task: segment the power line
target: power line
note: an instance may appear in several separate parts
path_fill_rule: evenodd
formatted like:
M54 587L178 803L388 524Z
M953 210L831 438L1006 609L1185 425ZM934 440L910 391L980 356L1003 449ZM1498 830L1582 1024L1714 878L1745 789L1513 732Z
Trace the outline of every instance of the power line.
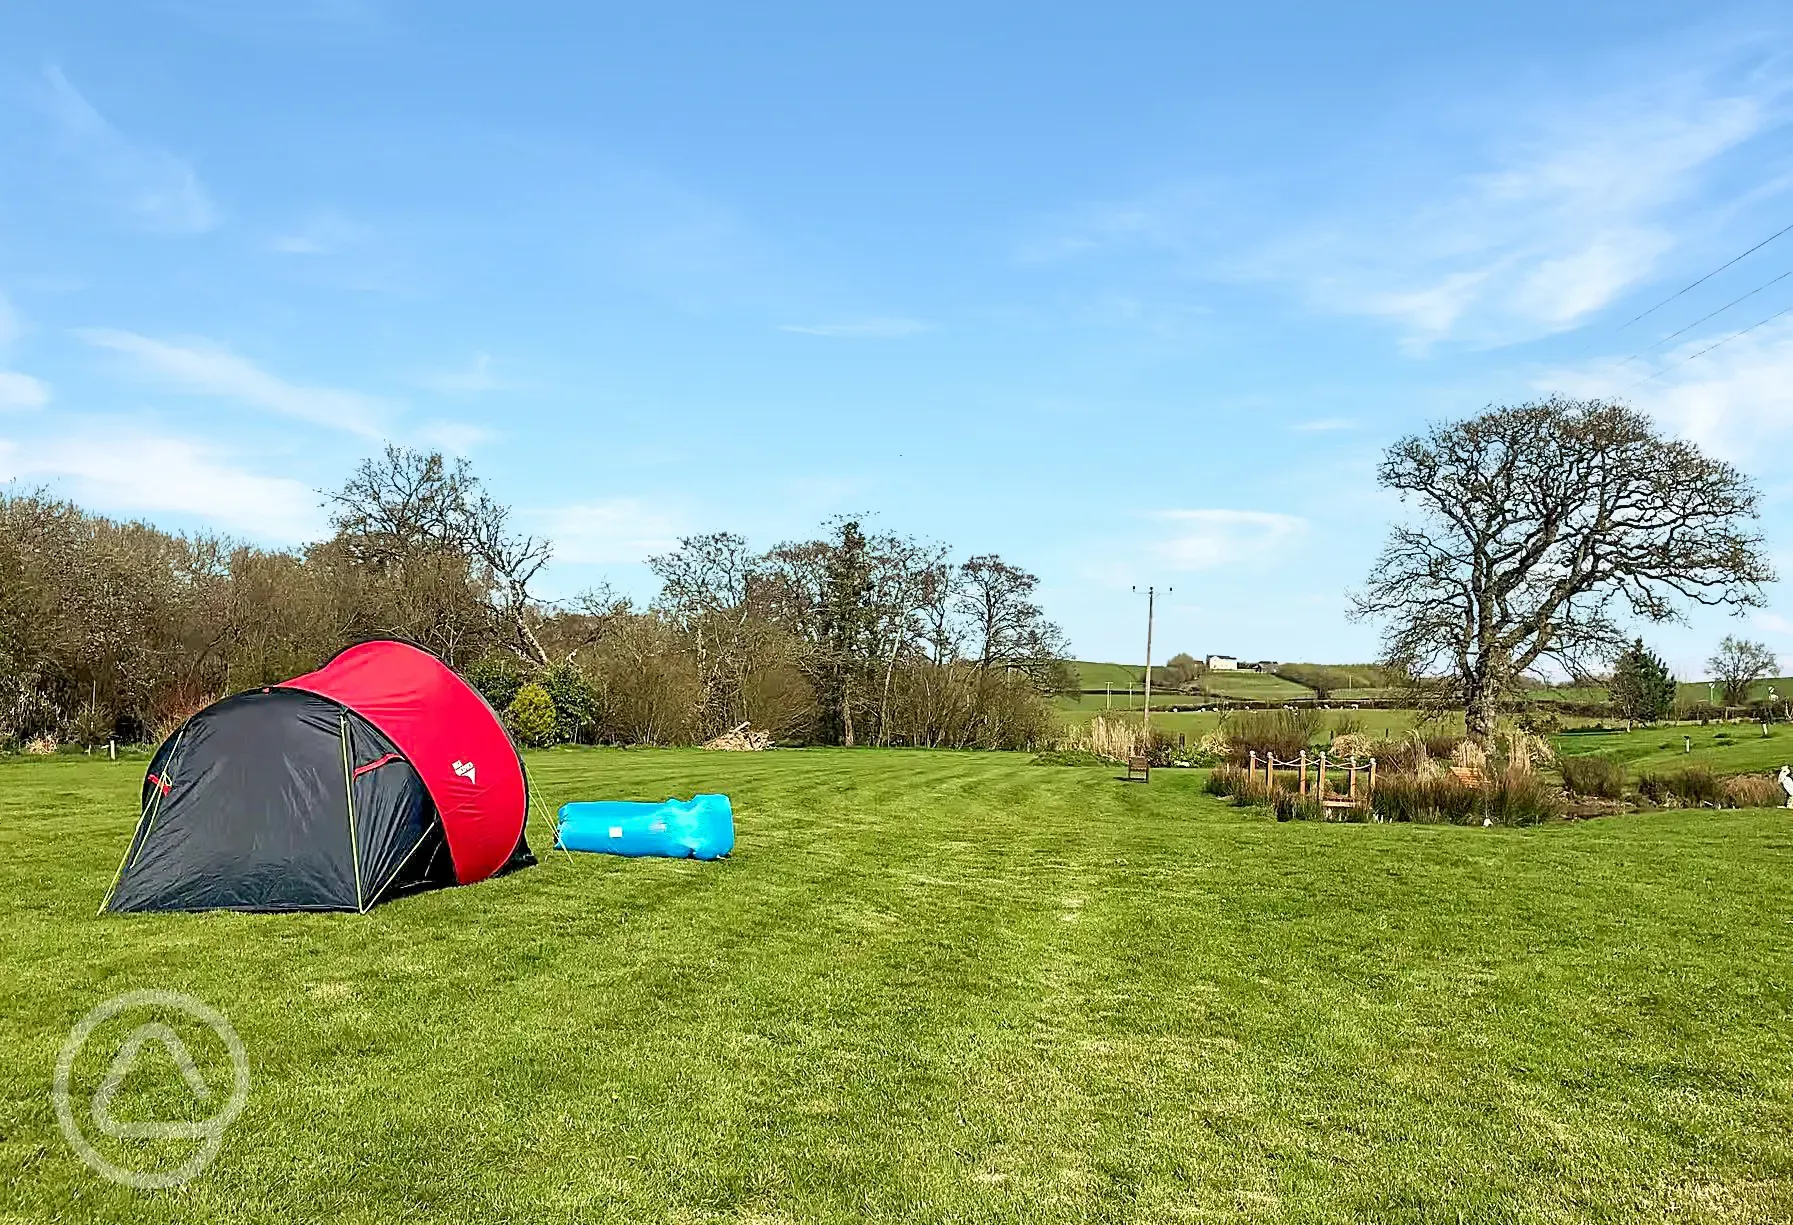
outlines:
M1793 229L1792 222L1754 246L1674 293L1620 326L1616 331L1621 331L1651 314L1686 293Z
M1611 370L1616 370L1685 333L1778 282L1793 275L1793 269L1791 269L1720 307L1681 329L1657 340L1645 348L1616 364Z
M1627 391L1650 381L1688 361L1701 356L1774 320L1793 311L1793 306L1788 306L1761 320L1674 363L1631 385Z

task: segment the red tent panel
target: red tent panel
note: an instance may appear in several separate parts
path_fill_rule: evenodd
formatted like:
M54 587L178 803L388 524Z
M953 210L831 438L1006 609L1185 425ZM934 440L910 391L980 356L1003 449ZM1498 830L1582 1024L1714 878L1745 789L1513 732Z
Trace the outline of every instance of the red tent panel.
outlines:
M463 885L486 879L506 864L522 833L527 797L521 763L507 733L487 702L434 654L398 641L375 641L348 648L321 669L285 682L282 687L308 691L336 701L361 714L396 744L417 771L440 813L457 878Z

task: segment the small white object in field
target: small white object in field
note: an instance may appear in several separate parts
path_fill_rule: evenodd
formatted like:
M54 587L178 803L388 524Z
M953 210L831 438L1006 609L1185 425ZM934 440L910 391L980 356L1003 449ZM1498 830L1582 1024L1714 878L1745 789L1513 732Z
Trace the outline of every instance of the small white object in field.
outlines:
M1787 808L1793 808L1793 768L1783 765L1779 773L1778 780L1782 789L1788 796Z
M1485 817L1483 823L1484 828L1492 827L1493 823L1492 819L1489 817Z

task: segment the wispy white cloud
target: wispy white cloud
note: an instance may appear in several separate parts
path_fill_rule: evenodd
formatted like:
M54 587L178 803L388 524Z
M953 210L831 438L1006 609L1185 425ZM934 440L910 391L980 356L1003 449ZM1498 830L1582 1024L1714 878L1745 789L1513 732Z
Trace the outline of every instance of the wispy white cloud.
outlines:
M1150 517L1166 526L1167 534L1152 546L1160 561L1179 570L1201 570L1237 562L1265 559L1274 549L1305 531L1308 523L1303 517L1279 512L1216 508L1199 509L1169 509L1153 512Z
M278 253L296 255L330 255L363 241L367 234L366 229L333 211L323 211L311 215L295 228L277 235L270 242L271 249Z
M16 479L47 482L64 488L76 500L101 511L130 514L172 513L195 516L222 531L272 543L289 544L316 538L324 531L324 518L315 493L298 480L256 474L239 466L229 457L200 442L119 425L105 428L90 426L56 438L26 443L0 438L0 482Z
M555 559L562 562L608 564L634 563L675 547L680 531L676 516L664 508L634 497L618 497L541 511L532 516L544 524L547 535L554 541Z
M219 224L219 212L191 163L163 149L128 138L82 95L57 66L45 69L41 97L69 158L110 202L143 229L174 234L195 234L209 231Z
M1664 428L1748 469L1779 465L1793 436L1793 317L1788 317L1694 357L1738 329L1731 329L1692 339L1658 356L1660 375L1648 377L1649 367L1633 363L1614 367L1621 357L1602 357L1577 367L1546 370L1533 381L1539 391L1625 399L1658 420Z
M38 409L50 401L49 385L37 378L5 368L6 352L22 333L22 325L5 295L0 293L0 411Z
M1359 428L1359 422L1353 418L1335 417L1327 417L1300 422L1290 427L1299 432L1330 432L1349 431Z
M468 455L477 447L493 440L498 436L496 432L485 427L465 422L439 420L425 423L415 431L417 441L456 455Z
M50 402L50 386L39 379L14 371L0 370L0 411L39 409Z
M898 338L932 330L933 325L914 319L898 317L878 317L835 323L813 324L780 324L780 331L827 337L858 338Z
M139 374L179 392L228 398L261 409L323 426L377 438L387 431L393 406L383 399L355 391L295 384L269 373L252 362L208 342L176 344L114 329L86 329L77 333L91 345L125 355Z
M1575 327L1646 279L1698 221L1687 213L1708 181L1749 141L1781 124L1784 86L1757 76L1746 86L1720 86L1716 71L1594 93L1491 107L1482 128L1433 143L1432 164L1416 165L1366 150L1318 191L1284 183L1263 193L1326 202L1324 212L1251 198L1239 186L1178 185L1074 211L1022 246L1021 259L1060 259L1133 246L1167 252L1185 277L1286 286L1315 310L1385 319L1415 351L1447 339L1479 345L1505 344Z
M426 388L450 394L475 394L506 389L508 385L493 369L493 364L489 354L482 351L475 353L470 363L463 367L435 372L424 376L419 382Z

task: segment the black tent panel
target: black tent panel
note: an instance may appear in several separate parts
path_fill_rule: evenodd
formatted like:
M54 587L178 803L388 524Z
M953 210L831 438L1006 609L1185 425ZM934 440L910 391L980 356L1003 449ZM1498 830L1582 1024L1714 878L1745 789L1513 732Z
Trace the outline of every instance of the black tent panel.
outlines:
M456 878L439 817L420 776L383 733L354 712L344 710L344 726L347 733L361 892L364 907L424 887L453 885Z
M415 848L425 848L440 823L419 778L387 739L357 714L329 699L298 690L272 689L235 695L198 713L159 750L145 783L143 815L108 905L114 911L227 909L261 911L366 909L383 884L397 887Z

